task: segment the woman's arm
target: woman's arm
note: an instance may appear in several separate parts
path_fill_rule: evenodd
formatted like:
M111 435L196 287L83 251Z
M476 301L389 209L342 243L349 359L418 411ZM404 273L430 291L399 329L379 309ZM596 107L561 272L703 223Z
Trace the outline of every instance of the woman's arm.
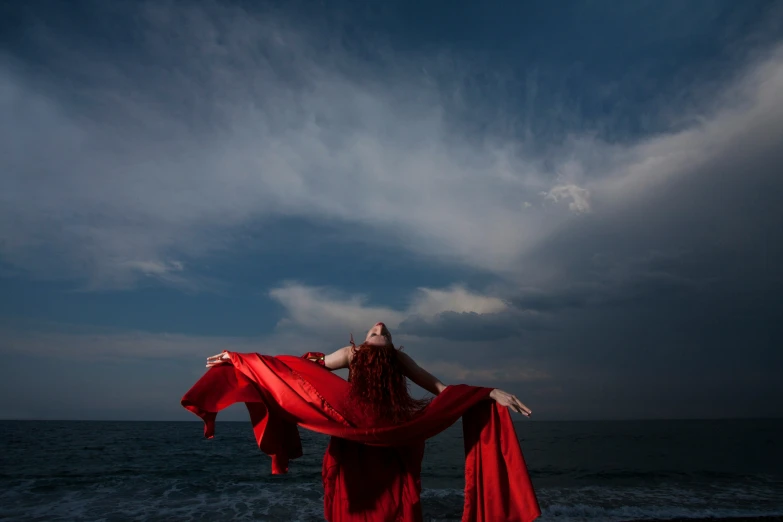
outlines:
M416 364L414 360L404 352L398 351L398 357L403 365L406 376L412 381L424 389L435 395L439 395L446 387L441 381ZM529 417L533 412L513 395L499 389L493 389L489 396L500 405L508 407L517 412Z
M446 387L440 380L422 368L409 356L404 352L397 350L398 358L402 364L406 376L413 382L422 388L436 396L440 394Z
M353 354L353 345L348 345L324 357L324 366L331 370L335 370L349 367Z
M324 356L324 366L330 370L334 370L344 368L348 368L353 354L353 347L349 345L330 354ZM228 353L224 352L207 358L207 367L217 366L231 362Z

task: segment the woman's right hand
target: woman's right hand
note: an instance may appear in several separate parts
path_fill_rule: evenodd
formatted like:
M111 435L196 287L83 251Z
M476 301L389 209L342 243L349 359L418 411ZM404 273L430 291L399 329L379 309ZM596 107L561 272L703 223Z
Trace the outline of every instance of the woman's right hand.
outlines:
M508 407L514 411L530 417L533 412L513 395L499 389L493 389L489 396L499 404L499 405Z
M225 364L230 364L230 357L226 350L219 354L208 357L206 367L211 368L209 367L217 366Z

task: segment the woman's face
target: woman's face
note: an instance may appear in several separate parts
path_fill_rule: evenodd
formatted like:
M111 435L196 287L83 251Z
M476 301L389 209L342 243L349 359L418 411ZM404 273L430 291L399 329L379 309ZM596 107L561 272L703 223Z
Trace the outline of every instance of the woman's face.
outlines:
M385 324L379 322L371 328L368 332L365 340L365 344L379 346L390 345L392 342L392 337Z

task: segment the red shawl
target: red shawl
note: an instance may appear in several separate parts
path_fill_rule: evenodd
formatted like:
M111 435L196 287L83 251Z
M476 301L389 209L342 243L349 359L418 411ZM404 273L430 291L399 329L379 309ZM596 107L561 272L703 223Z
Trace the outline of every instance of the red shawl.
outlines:
M325 515L329 522L402 520L413 522L422 520L420 497L420 472L425 440L441 432L462 417L465 449L465 494L463 522L532 521L541 514L508 409L487 398L492 389L458 385L449 386L412 420L402 425L368 425L348 402L348 382L312 361L291 356L270 356L229 352L232 364L212 368L185 394L180 403L205 421L205 437L213 438L217 412L236 402L246 402L259 448L272 457L272 474L287 473L289 461L303 455L297 426L332 436L323 464Z

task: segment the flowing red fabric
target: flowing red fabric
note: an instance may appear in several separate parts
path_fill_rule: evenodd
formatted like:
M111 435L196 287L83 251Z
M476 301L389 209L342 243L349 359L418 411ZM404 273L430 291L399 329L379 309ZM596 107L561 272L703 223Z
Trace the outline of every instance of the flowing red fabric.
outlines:
M532 521L541 514L508 409L487 398L491 389L460 385L449 386L418 415L405 424L389 425L368 419L348 401L349 383L316 363L292 356L270 356L229 352L232 364L211 368L182 398L182 406L204 419L204 436L213 438L217 412L235 402L244 402L248 409L259 448L272 457L272 474L287 473L289 461L303 455L297 426L332 436L323 463L324 507L328 522L422 521L420 473L425 440L444 430L462 417L465 448L465 496L462 522Z

